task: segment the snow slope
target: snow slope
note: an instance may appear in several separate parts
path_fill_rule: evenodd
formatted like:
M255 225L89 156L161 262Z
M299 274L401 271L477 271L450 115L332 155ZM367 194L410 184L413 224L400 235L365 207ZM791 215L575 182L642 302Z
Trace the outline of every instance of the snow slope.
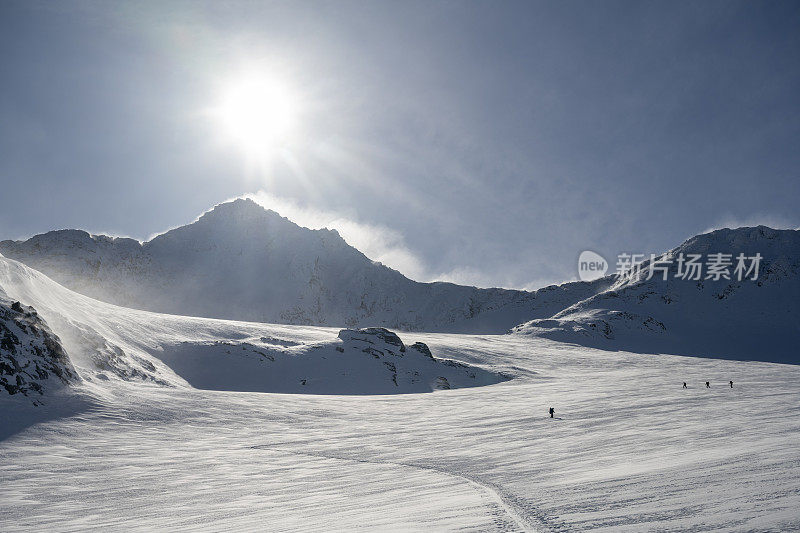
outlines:
M276 323L346 327L380 326L409 331L459 331L503 333L525 320L549 315L590 294L591 290L580 291L566 303L561 298L573 288L592 287L581 283L541 294L501 289L481 289L446 283L418 283L393 270L371 260L345 242L336 231L305 229L249 200L241 199L218 205L191 224L166 232L143 244L131 239L94 236L79 230L53 231L22 242L0 241L0 253L30 265L66 287L96 299L131 308L185 315ZM555 293L560 296L553 306Z
M62 344L81 379L90 383L100 383L112 380L154 384L164 386L246 391L353 394L395 394L494 384L506 379L502 375L435 357L424 343L416 343L406 346L396 334L381 328L339 331L337 338L334 330L307 330L286 327L277 331L262 325L164 315L127 309L100 302L70 291L19 262L0 257L0 289L17 300L33 303L63 341L55 337L52 359L69 362L61 349ZM9 309L18 331L22 320L40 320L36 314L31 318ZM3 336L2 357L13 362L14 346L7 350ZM42 321L38 328L49 332ZM5 326L0 321L0 335Z
M570 306L551 317L533 320L514 328L515 333L537 335L572 343L609 349L651 353L667 353L800 364L800 230L776 230L760 226L751 228L724 229L696 236L676 248L657 257L656 261L673 260L666 281L660 271L647 280L648 259L638 274L628 278L607 277L610 287ZM701 254L704 258L710 253L744 254L749 257L759 253L763 257L757 279L704 279L693 281L676 278L679 254Z
M191 385L199 389L314 394L383 394L416 393L465 387L490 385L508 379L501 375L453 361L434 358L426 344L417 342L407 347L395 333L380 328L368 328L359 330L340 330L337 340L313 343L306 343L263 337L257 346L248 342L218 341L203 343L184 342L176 346L167 346L155 355Z

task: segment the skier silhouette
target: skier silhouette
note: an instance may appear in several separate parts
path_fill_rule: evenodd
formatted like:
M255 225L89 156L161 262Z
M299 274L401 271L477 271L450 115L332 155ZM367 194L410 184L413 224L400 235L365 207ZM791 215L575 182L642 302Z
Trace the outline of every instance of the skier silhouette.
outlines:
M688 388L687 385L687 383L685 382L683 382L683 387L684 389Z
M549 409L550 418L554 418L554 409L555 408L551 407Z
M733 388L733 381L729 381L730 387L731 388Z
M706 381L706 387L709 388L710 388L710 382L708 381Z

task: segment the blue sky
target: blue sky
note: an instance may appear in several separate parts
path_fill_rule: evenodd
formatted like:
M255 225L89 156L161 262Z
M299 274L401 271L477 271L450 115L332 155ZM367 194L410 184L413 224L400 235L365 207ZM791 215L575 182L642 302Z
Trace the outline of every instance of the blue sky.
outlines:
M577 256L587 248L604 254L660 252L705 229L734 225L800 226L800 10L798 2L245 2L5 2L0 11L0 238L17 238L68 226L140 239L190 221L217 202L249 193L306 226L336 226L351 244L418 280L445 279L485 286L532 287L576 277ZM296 135L257 163L208 114L231 84L253 73L282 82L298 101Z

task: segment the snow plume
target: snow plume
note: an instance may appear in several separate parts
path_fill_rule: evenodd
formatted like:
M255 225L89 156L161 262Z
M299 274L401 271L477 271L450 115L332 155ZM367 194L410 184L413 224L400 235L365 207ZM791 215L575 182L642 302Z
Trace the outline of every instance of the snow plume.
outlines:
M473 285L482 284L481 286L489 286L493 283L487 279L481 271L467 267L458 267L447 272L440 273L436 280L471 286Z
M565 283L578 280L576 277L571 278L563 277L536 277L528 281L523 283L508 276L504 278L489 274L482 270L469 267L458 267L449 271L440 273L435 277L437 281L443 281L463 285L481 287L499 287L508 289L521 290L532 292L547 286Z
M709 233L716 230L727 228L734 229L742 227L754 227L762 225L775 229L793 229L798 230L800 227L796 220L793 222L785 217L768 214L753 214L753 215L742 217L730 215L720 218L701 233Z
M293 200L276 196L264 191L245 196L289 219L299 225L312 229L335 229L347 243L356 248L370 258L398 271L410 278L419 281L427 281L432 280L429 272L422 260L408 248L401 233L385 226L359 222L341 213L302 206Z

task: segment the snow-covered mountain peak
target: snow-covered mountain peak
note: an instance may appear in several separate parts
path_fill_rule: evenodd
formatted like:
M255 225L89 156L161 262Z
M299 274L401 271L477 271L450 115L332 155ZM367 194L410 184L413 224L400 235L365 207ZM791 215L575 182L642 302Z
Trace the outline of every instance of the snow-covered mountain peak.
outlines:
M515 332L538 335L599 347L652 353L659 352L799 363L798 348L800 337L800 230L778 230L761 226L717 230L691 238L672 250L647 260L624 276L608 276L609 287L565 308L551 317L532 320L515 328ZM697 259L696 270L691 270L687 262L691 258ZM740 255L745 269L737 272Z
M36 235L27 240L33 253L38 253L44 255L55 249L81 251L101 249L106 250L113 249L122 252L131 253L140 249L142 244L134 239L122 237L113 237L105 235L94 235L82 230L70 229L62 229ZM3 244L10 244L15 241L2 241Z
M218 204L208 211L199 217L197 222L201 222L209 224L218 223L238 223L238 224L251 222L264 223L274 223L280 221L294 225L294 223L283 217L273 210L267 209L248 198L239 198Z
M258 250L266 247L281 247L290 252L296 251L302 253L320 247L350 248L335 230L313 230L302 227L274 211L267 209L250 199L239 199L219 204L199 217L195 222L173 229L155 237L148 242L144 243L144 247L157 253L173 254L176 246L185 249L187 246L204 250L214 248L238 252L244 250Z
M775 229L764 226L754 227L724 228L694 236L669 252L674 256L692 254L726 253L737 254L742 253L749 257L759 253L768 262L784 257L800 255L800 231L788 229Z
M501 333L536 314L530 312L535 296L525 291L465 287L447 283L420 284L373 260L346 243L336 231L306 229L247 198L219 204L195 221L162 234L143 244L131 240L105 238L78 231L52 232L23 241L0 241L0 249L7 257L26 263L68 288L100 300L132 308L186 315L266 322L352 327L374 325L404 330L465 331Z
M684 262L694 256L697 261L707 262L712 255L723 254L723 259L730 262L729 276L736 277L734 271L737 264L737 259L741 254L748 265L752 258L758 257L758 272L761 279L772 279L785 275L787 270L800 263L800 230L775 229L764 226L753 227L725 228L697 235L688 239L678 246L666 252L655 255L654 267L669 266L669 278L673 279L679 276ZM650 269L652 258L648 257L641 264L640 268L634 269L625 276L610 275L606 278L612 281L610 290L617 290L651 280ZM706 284L724 283L731 280L724 277L706 280L704 273L701 280Z
M299 230L306 232L321 234L330 234L338 237L339 233L335 230L325 228L317 230L306 228L283 216L271 209L266 208L249 198L238 198L233 200L218 204L198 218L194 224L200 223L204 225L214 225L243 226L250 225L266 227L273 231L280 231L295 232Z

